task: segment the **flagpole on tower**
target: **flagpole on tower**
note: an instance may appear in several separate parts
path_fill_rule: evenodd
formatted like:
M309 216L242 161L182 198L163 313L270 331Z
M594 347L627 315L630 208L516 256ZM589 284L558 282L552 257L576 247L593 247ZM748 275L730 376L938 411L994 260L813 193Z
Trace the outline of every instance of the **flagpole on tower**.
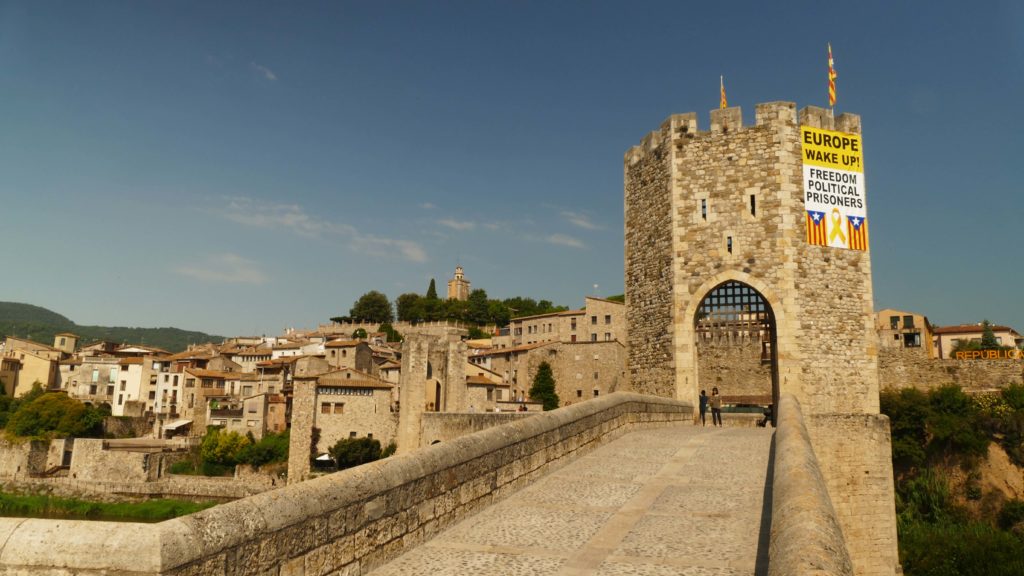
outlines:
M828 93L830 110L830 114L834 117L834 108L836 101L836 82L837 74L835 70L830 41L827 46L828 46Z

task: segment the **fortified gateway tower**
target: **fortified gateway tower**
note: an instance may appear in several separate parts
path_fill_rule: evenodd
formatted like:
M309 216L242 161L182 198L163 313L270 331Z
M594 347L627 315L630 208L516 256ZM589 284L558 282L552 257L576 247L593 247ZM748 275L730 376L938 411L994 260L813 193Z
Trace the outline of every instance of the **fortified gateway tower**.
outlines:
M629 343L628 367L633 390L697 402L698 390L720 386L724 395L794 395L799 401L857 574L893 574L898 566L890 438L887 418L880 415L871 272L860 144L860 117L847 113L834 118L827 109L808 107L797 113L794 103L777 102L757 105L755 126L743 127L740 107L711 111L711 131L699 132L696 113L674 115L625 154L625 281ZM761 354L753 363L762 365L763 386L714 373L701 357L711 343L723 339L752 343Z

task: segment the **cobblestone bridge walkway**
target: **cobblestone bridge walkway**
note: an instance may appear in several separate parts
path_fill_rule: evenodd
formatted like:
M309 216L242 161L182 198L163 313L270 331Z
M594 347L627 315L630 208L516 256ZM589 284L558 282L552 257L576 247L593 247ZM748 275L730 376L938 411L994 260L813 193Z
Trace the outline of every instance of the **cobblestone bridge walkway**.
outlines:
M766 574L770 513L770 451L772 428L705 428L688 426L637 431L626 435L565 466L506 499L449 528L437 536L370 574L374 576L509 575L552 575L721 576Z

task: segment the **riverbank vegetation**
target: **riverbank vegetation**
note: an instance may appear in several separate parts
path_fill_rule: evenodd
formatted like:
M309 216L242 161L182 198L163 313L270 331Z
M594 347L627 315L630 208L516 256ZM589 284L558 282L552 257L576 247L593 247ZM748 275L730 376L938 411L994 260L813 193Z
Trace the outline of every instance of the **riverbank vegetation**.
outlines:
M47 495L28 495L0 492L0 516L15 517L53 518L133 522L157 522L193 513L214 506L217 502L192 502L179 500L163 499L138 502L109 503L88 501L71 498L64 498Z
M999 392L969 395L956 386L947 386L924 392L912 388L881 393L881 409L891 420L894 473L896 482L896 503L901 563L907 576L984 575L994 576L1024 574L1024 503L1019 492L1015 492L999 475L1020 477L1024 459L1024 386L1012 385Z

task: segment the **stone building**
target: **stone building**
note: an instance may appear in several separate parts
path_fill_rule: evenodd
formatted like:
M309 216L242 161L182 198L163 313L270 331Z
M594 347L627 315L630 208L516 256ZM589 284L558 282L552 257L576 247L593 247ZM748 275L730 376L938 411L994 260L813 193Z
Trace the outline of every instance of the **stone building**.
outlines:
M860 117L849 113L834 117L827 109L808 107L798 113L793 103L779 102L757 105L755 126L743 126L740 108L712 110L710 131L700 131L695 113L673 115L625 154L625 278L629 376L633 390L696 402L699 389L715 385L717 375L702 369L698 341L707 335L735 334L760 343L748 352L768 361L770 368L761 390L775 399L781 392L793 394L800 402L857 574L893 574L898 566L891 453L888 420L879 413L878 345L873 308L870 254L866 245L850 250L814 244L806 197L801 133L826 130L843 142L859 141Z
M448 281L447 288L447 299L452 300L458 300L467 301L470 293L470 282L465 278L462 266L456 266L454 277Z
M58 362L67 355L60 350L34 341L8 336L4 342L3 355L4 360L0 374L5 394L9 396L22 396L31 390L34 383L39 382L44 389L54 388L58 380Z
M625 307L623 303L590 296L586 296L584 309L556 312L524 317L514 318L510 321L509 332L514 346L518 346L543 342L570 342L626 341Z
M953 357L952 351L961 340L981 342L984 331L984 327L980 324L973 324L938 327L934 329L936 353L939 358L947 359ZM1024 337L1011 327L999 325L990 325L997 342L1001 346L1008 346L1014 348L1024 348Z
M876 324L880 348L904 348L917 350L927 358L936 358L937 354L933 341L933 329L926 316L910 312L891 309L883 309L877 313Z

